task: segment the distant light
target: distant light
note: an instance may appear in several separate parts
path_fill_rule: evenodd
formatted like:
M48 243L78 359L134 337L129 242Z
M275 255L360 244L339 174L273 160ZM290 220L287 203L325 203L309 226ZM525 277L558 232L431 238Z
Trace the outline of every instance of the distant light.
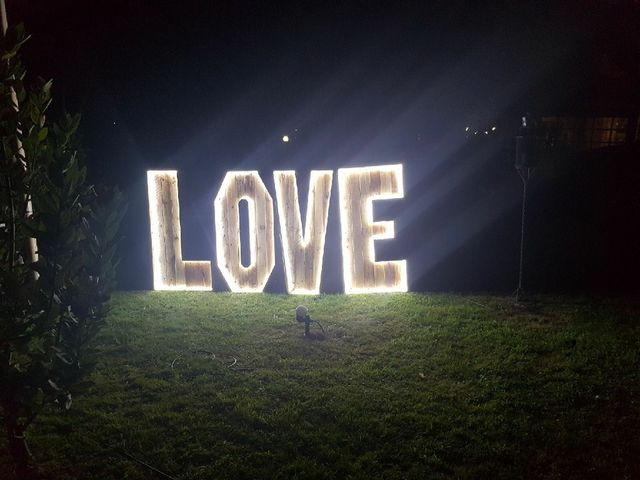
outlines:
M476 131L475 130L474 135L477 135L478 133L478 131Z
M470 128L468 125L465 129L465 132L467 132L471 129Z
M491 131L495 131L496 130L496 126L492 126Z
M288 135L284 135L282 138L282 140L284 143L288 143L289 141L290 140Z
M483 132L486 134L484 135L488 135L489 132L487 131Z

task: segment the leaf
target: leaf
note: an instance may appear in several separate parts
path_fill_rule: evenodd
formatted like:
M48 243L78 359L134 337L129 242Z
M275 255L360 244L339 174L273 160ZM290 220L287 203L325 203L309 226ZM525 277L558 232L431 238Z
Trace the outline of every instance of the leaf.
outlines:
M42 142L47 138L48 132L48 128L45 127L41 129L38 134L38 139L41 143Z
M17 53L18 52L14 50L6 53L3 56L2 54L1 60L5 62L6 62L13 58Z
M56 356L58 358L63 362L68 365L72 365L73 362L67 359L67 358L64 354L60 353L57 353Z
M47 402L70 408L72 400L66 389L80 379L79 368L83 347L102 327L108 309L106 303L114 286L118 229L123 211L120 193L102 189L99 194L87 180L87 169L75 137L80 121L80 115L66 115L57 122L51 122L44 115L51 102L52 81L41 82L39 87L25 86L26 71L20 62L19 49L27 39L21 26L11 29L1 41L0 57L6 60L0 64L0 96L5 102L0 107L0 158L27 160L27 169L18 161L0 163L0 175L11 180L8 194L15 204L15 244L12 253L9 245L8 209L5 192L0 197L0 336L3 348L8 348L10 362L0 363L0 392L8 405L16 405L16 410L8 413L20 418ZM39 260L33 263L21 260L26 257L23 246L29 238L37 238ZM34 214L26 219L26 194L31 196ZM20 110L13 109L11 93L13 88ZM4 371L10 371L11 383L5 383ZM33 272L39 273L38 279L33 282Z

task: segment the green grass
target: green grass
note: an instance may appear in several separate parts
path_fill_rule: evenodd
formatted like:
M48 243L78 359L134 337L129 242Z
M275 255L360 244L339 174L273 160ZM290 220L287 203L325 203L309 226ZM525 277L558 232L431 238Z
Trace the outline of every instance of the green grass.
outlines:
M116 294L108 323L94 343L96 367L68 413L44 413L29 431L30 445L41 467L55 478L144 479L161 478L120 454L121 449L179 479L568 479L640 478L640 315L637 308L621 302L539 296L534 307L524 310L505 298L413 294L300 298L291 296L153 292ZM292 312L299 303L307 305L313 318L322 322L327 332L326 341L305 340ZM0 453L0 472L8 469L6 453Z

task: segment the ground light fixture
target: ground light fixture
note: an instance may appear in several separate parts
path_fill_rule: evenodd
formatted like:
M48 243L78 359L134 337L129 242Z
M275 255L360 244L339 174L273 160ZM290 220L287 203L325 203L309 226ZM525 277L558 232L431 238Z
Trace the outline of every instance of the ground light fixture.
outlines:
M302 305L296 307L296 321L299 323L304 323L305 326L304 335L307 338L323 338L325 332L323 327L320 322L312 319L309 314L308 308ZM317 335L310 332L310 326L314 323L318 325L322 332L322 336L320 337Z

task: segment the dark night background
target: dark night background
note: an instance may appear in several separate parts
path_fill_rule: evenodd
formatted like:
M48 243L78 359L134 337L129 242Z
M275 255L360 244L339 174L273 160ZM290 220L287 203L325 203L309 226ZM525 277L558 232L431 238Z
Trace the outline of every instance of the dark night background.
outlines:
M123 227L121 289L152 288L145 171L154 167L179 170L184 259L214 259L212 202L227 169L258 169L273 197L273 169L296 169L304 200L309 170L403 162L405 166L405 199L376 205L376 218L396 220L396 239L377 243L377 259L408 259L411 290L512 291L516 288L519 246L521 182L514 168L514 136L525 112L535 117L628 117L627 139L621 144L598 149L557 151L542 160L532 180L527 225L525 287L535 291L632 292L640 288L639 152L636 126L640 109L640 1L526 2L256 2L8 0L9 23L23 22L32 37L22 55L30 75L54 79L54 112L80 112L83 116L81 135L93 181L117 184L126 194L130 208ZM336 182L334 185L325 253L323 291L342 291ZM267 290L285 291L280 251ZM225 282L214 267L214 290L226 290ZM293 139L287 145L280 140L285 133Z

